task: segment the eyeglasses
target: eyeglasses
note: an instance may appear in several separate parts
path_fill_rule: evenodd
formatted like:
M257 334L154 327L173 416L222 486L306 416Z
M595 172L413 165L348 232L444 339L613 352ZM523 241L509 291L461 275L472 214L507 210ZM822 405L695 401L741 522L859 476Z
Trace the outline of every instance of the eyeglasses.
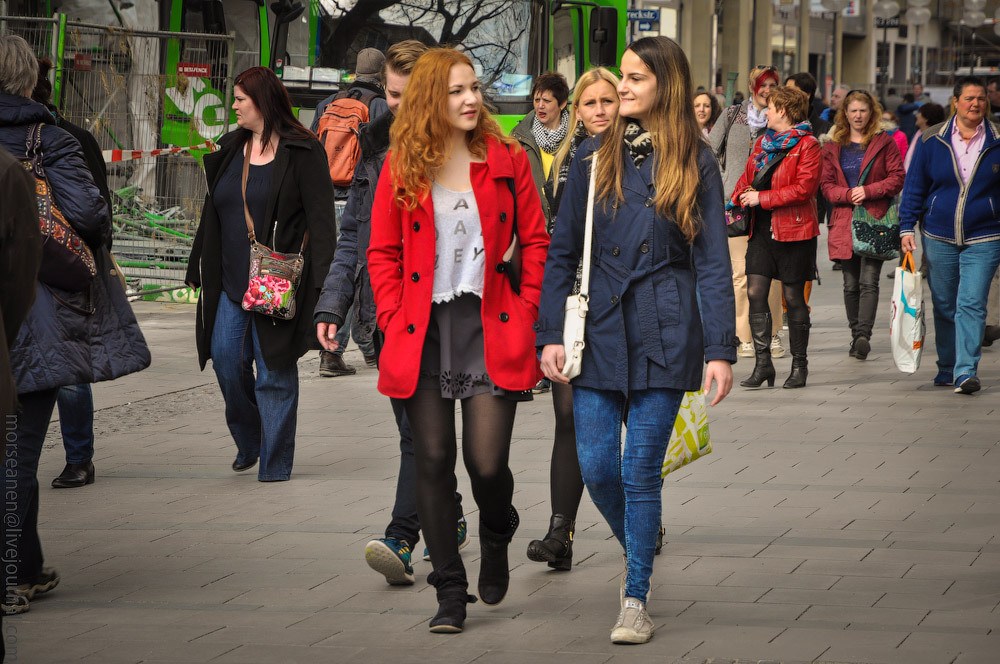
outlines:
M755 70L772 71L777 72L777 68L775 66L768 64L759 64L754 67Z

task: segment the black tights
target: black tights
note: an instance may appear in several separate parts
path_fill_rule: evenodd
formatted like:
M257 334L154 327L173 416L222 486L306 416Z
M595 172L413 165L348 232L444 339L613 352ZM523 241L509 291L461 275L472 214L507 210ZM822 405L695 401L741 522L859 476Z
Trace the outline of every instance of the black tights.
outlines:
M809 310L805 300L805 281L796 283L782 283L782 291L787 309L789 321L804 323L809 322ZM768 299L772 278L756 274L747 274L749 309L749 314L761 314L769 312Z
M555 416L555 432L550 469L550 494L553 514L560 514L571 520L575 520L584 489L584 484L578 461L576 446L572 392L572 386L553 382L551 391Z
M458 554L455 521L456 506L453 479L457 457L457 438L455 424L455 400L442 398L438 390L419 389L404 403L413 436L416 471L416 488L418 516L433 563L449 561ZM494 532L501 533L508 531L513 490L513 478L508 464L510 444L517 403L489 394L481 394L461 400L464 462L470 477L474 497L479 507L481 521Z

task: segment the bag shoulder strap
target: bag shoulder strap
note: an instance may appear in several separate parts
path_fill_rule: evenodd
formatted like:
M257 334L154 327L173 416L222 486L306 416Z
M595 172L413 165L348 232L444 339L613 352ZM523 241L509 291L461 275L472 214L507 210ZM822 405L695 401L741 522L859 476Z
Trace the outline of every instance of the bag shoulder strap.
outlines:
M591 153L591 169L589 182L585 226L582 275L580 291L580 295L585 299L589 299L589 286L591 267L591 259L593 235L593 214L595 202L596 177L597 169L597 150Z
M777 168L780 163L788 153L788 150L781 152L773 159L764 166L755 176L751 186L755 189L757 189L759 185L768 174Z
M858 182L858 186L862 186L870 173L873 167L875 162L874 156L868 165L861 174Z
M42 131L43 123L37 123L30 126L28 130L25 147L25 157L30 161L31 169L36 176L41 179L46 179L42 158Z
M253 140L251 138L246 142L244 147L243 162L241 178L241 187L244 211L248 234L248 238L251 244L257 243L255 232L255 225L248 206L246 191L247 181L252 151ZM304 254L304 250L307 244L309 233L307 228L304 234L303 240L300 247L299 254L300 256ZM272 245L275 239L272 238Z

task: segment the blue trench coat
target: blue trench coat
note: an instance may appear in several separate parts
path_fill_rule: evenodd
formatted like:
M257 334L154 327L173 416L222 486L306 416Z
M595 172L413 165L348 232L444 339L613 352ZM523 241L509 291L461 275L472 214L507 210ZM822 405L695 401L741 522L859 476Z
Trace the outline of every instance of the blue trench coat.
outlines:
M700 389L705 362L712 360L736 361L735 309L726 227L723 211L723 189L718 163L706 144L698 156L701 183L698 201L703 225L692 246L688 244L674 221L659 215L653 205L652 156L637 169L626 152L623 182L624 201L616 206L598 200L595 205L589 312L586 324L583 370L572 384L595 389L621 391L667 388L689 391ZM565 301L572 289L583 248L590 156L598 146L596 138L583 143L571 167L551 241L545 270L537 329L537 347L561 343Z

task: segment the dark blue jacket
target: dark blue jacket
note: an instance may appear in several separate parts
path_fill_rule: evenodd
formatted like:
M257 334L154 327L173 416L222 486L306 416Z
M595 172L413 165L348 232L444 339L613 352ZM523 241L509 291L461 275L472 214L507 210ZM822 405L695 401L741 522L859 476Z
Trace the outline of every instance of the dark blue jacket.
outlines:
M985 119L985 138L982 152L967 184L963 184L951 143L952 127L956 119L952 119L929 129L916 139L918 143L905 179L900 210L900 229L902 234L913 233L919 220L924 234L941 241L962 245L1000 240L1000 125Z
M360 140L362 155L356 168L344 211L340 221L340 233L335 254L326 277L315 311L314 322L334 323L341 327L348 322L345 318L352 304L357 301L357 316L366 336L370 336L376 328L376 308L367 268L367 254L371 231L371 212L378 180L389 148L389 131L394 118L393 113L386 113L364 127L361 132Z
M97 263L97 274L90 288L80 293L71 293L36 282L34 303L19 331L11 353L12 371L19 395L64 386L109 380L144 369L150 362L150 354L109 255L102 242L110 223L108 208L85 163L79 142L54 124L55 119L45 107L26 98L0 94L0 143L17 157L23 157L28 128L39 122L45 123L42 133L43 165L56 203L68 220L93 249Z
M704 223L692 246L688 244L674 221L659 216L653 207L652 156L638 170L626 153L623 182L624 200L616 209L599 201L595 204L589 311L586 326L583 370L574 385L625 392L653 388L669 388L690 391L699 390L706 360L736 361L735 311L726 225L723 212L723 189L717 161L706 144L697 157L702 181L698 201ZM537 345L561 344L565 301L572 289L583 247L590 155L597 147L596 139L587 139L573 161L551 241L544 276L537 330Z

